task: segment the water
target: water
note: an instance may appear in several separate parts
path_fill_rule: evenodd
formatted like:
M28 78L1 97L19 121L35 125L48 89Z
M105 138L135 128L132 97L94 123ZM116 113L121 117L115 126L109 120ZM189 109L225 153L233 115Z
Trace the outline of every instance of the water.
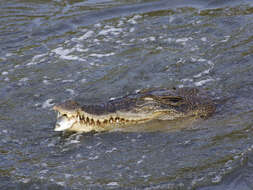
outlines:
M0 158L0 189L157 189L198 189L203 190L216 189L252 189L253 131L253 63L253 9L251 1L196 1L123 1L86 1L78 0L66 1L58 0L52 1L0 1ZM215 115L207 120L190 123L179 129L175 123L160 124L165 128L174 130L161 130L88 134L63 135L53 131L56 115L51 108L56 103L69 99L75 99L82 102L97 103L141 89L154 86L169 87L198 87L210 91L216 99L222 100Z

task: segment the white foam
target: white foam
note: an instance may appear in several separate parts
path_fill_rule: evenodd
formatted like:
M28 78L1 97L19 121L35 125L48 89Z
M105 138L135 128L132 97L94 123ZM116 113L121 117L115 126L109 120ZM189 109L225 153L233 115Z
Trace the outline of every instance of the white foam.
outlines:
M20 180L22 181L20 182L26 183L30 182L30 179L26 178L24 178Z
M26 82L30 79L26 77L22 78L18 81L23 83Z
M75 51L77 49L75 48L67 49L63 49L63 47L59 47L53 50L51 51L56 54L62 59L69 60L73 60L86 61L86 60L77 56L73 55L68 55L71 53Z
M87 32L82 36L77 39L81 41L82 41L87 39L94 35L96 33L93 31L89 31Z
M43 80L43 83L46 85L52 84L47 80Z
M191 57L191 61L194 62L198 61L197 60L197 58L193 57Z
M137 21L136 20L140 18L141 18L143 17L139 15L135 15L135 16L127 21L132 24L137 24Z
M203 58L199 58L198 61L201 62L206 62L207 60Z
M70 83L75 81L70 79L68 80L62 80L62 83Z
M125 24L124 23L122 20L121 20L120 19L117 25L119 27Z
M143 178L147 178L152 176L149 174L145 174L147 175L142 175Z
M175 39L168 37L170 38L165 39L165 41L170 42L168 43L175 41Z
M105 57L114 55L116 53L111 52L113 53L103 54L98 54L94 53L89 55L89 56L101 58L101 57Z
M72 97L75 93L73 89L67 89L65 90L70 93L71 96L72 94Z
M228 160L225 164L226 167L230 167L233 162L232 160Z
M196 21L196 24L201 24L202 22L203 21L200 20Z
M191 140L187 140L182 143L185 145L186 145L190 144Z
M75 50L73 49L63 49L63 47L59 47L57 48L52 50L52 52L58 54L56 55L64 56L69 54L73 52Z
M134 91L136 92L134 93L138 93L143 89L138 89Z
M200 58L201 59L197 59L197 61L204 62L206 62L206 60L209 66L210 64L210 68L207 69L201 72L200 73L193 76L195 78L199 78L203 76L204 75L209 74L212 69L213 69L214 63L212 61L207 61L206 59Z
M82 154L78 153L78 155L77 153L75 157L78 159L78 158L82 158L83 157Z
M98 34L99 35L108 35L109 34L116 35L120 34L123 30L122 28L106 27L104 27L108 29L101 30Z
M95 43L100 44L98 39L94 39L93 42Z
M66 185L65 182L61 181L63 182L56 182L57 185L64 186Z
M48 53L36 55L32 58L31 62L27 63L26 65L28 66L35 65L44 61L45 61L45 57L49 54L46 54Z
M45 108L43 109L50 107L51 107L55 104L51 102L53 102L53 99L49 99L47 100L42 104L42 108Z
M224 35L225 39L220 41L221 42L227 42L229 40L230 36L225 36Z
M204 79L206 80L202 80L198 82L193 83L196 85L194 86L201 86L209 82L214 81L214 79Z
M214 66L214 63L213 62L209 60L207 63L212 66Z
M196 184L200 184L198 183L204 180L204 177L199 177L201 178L197 178L193 179L192 184L191 182L192 186L195 186Z
M60 58L67 60L73 60L86 61L86 60L77 56L71 55L67 55L69 56L61 56Z
M93 26L97 28L98 28L102 26L101 23L98 23Z
M111 182L106 185L108 186L118 186L119 185L118 182Z
M72 140L71 139L70 144L73 144L80 143L80 141L76 140Z
M69 178L73 176L70 174L64 174L65 178Z
M170 23L175 20L175 17L174 16L170 16L169 19L169 21Z
M8 133L8 130L4 129L6 130L2 130L3 133Z
M133 19L129 19L128 22L132 24L137 24L137 21Z
M156 41L156 38L152 36L148 38L150 39L148 40L152 41Z
M86 52L90 49L87 49L89 48L83 49L84 46L80 44L78 44L73 48L77 51L82 52Z
M85 180L90 180L93 179L89 176L84 176Z
M132 26L129 31L130 32L134 32L135 30L134 26L133 28Z
M185 63L186 61L186 60L182 58L178 58L180 59L175 63Z
M202 72L193 76L195 78L199 78L206 74L209 74L211 69L212 68L205 70Z
M184 45L185 45L187 41L192 40L192 38L190 37L188 38L182 38L176 39L175 43L176 41L176 43L180 43Z
M189 38L179 38L181 39L176 39L177 44L178 43L185 42L189 40Z
M183 79L180 80L183 82L193 82L193 79L187 78Z
M6 53L6 55L4 56L9 57L15 55L14 53Z
M85 79L81 79L80 82L82 83L86 83L87 81L87 79L83 78Z
M97 155L93 157L89 157L89 160L97 160L99 157Z
M222 176L218 175L216 176L212 179L213 184L214 183L218 183L222 180Z
M141 39L141 41L145 42L150 41L155 41L156 39L156 38L152 36L150 37Z
M199 47L195 45L196 46L192 46L190 49L190 51L196 51L200 49ZM185 44L184 43L184 45L185 45Z
M54 147L56 145L54 143L50 143L46 146L50 147Z
M202 37L201 40L201 41L206 42L207 40L207 38L206 37Z
M43 169L45 170L42 170L38 173L42 174L45 174L50 170ZM44 167L48 167L48 164L46 163L42 163L41 166Z
M8 75L8 73L9 72L5 71L0 74L4 75Z
M115 148L113 148L110 150L105 151L105 153L112 153L112 152L117 150L117 148L113 147Z

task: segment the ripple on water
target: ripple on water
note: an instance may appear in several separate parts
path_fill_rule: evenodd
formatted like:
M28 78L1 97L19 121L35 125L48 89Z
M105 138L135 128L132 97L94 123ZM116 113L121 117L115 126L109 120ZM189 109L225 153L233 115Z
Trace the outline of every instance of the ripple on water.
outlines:
M8 72L6 71L4 71L1 73L3 76L8 75Z
M200 87L198 86L203 86L205 84L209 82L214 81L214 79L205 79L194 83L194 85Z
M46 100L46 101L42 103L42 108L45 109L52 107L54 104L54 99L50 99Z
M59 56L59 58L66 60L71 60L86 61L85 59L80 57L76 55L71 55L71 53L76 52L74 51L80 50L80 46L79 46L76 48L64 49L63 47L59 47L51 51L52 52Z
M105 26L105 29L101 30L98 34L99 35L105 35L103 36L112 35L118 35L122 33L123 31L123 29L121 28L116 28L112 26Z

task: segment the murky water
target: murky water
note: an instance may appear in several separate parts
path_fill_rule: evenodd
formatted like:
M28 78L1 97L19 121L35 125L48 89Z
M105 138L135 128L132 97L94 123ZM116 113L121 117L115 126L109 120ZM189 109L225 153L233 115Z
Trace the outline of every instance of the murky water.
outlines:
M98 0L94 1L71 0L39 1L13 0L0 2L0 185L0 189L149 189L246 189L253 189L253 107L253 6L250 1L217 1L213 0L169 1L123 1ZM174 130L152 130L157 127L151 125L150 131L119 132L91 134L73 134L68 137L53 131L56 115L51 109L54 104L69 99L75 99L82 102L97 103L141 89L154 86L169 87L181 87L186 86L203 88L212 92L214 97L224 100L218 107L216 114L208 120L191 123L185 123L184 127L176 130L178 123L161 124L163 128Z

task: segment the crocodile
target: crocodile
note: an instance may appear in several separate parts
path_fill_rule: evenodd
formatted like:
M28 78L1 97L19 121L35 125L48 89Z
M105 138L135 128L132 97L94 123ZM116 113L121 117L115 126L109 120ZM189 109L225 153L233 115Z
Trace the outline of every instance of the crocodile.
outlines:
M190 117L199 118L207 118L215 112L216 107L214 102L210 96L205 92L197 88L185 88L152 88L140 90L135 93L129 94L128 95L110 100L104 103L96 104L89 104L81 105L75 101L71 100L68 100L60 104L54 106L53 108L58 114L56 124L54 130L59 131L88 132L94 131L96 132L105 131L121 127L132 126L135 124L144 123L153 120L177 120L181 118L186 118Z

